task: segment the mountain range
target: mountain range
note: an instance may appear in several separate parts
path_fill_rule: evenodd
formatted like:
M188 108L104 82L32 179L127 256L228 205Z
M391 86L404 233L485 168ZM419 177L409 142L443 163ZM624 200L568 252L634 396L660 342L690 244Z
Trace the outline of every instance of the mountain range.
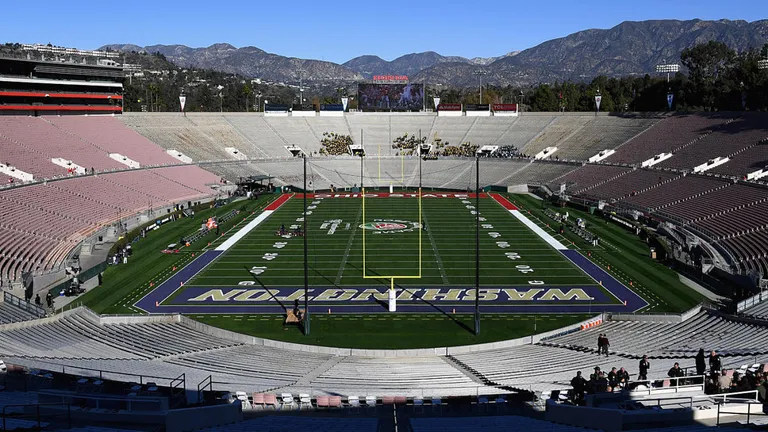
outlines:
M365 55L354 58L342 64L324 61L281 56L251 46L239 48L221 42L205 48L192 48L182 45L156 45L141 47L130 44L110 44L100 48L113 50L158 52L179 66L206 68L277 82L296 84L301 80L310 85L343 85L384 74L407 75L412 81L461 87L477 85L478 79L475 73L478 69L485 72L484 82L499 85L527 86L538 83L568 80L577 81L588 80L599 75L615 76L642 75L653 72L656 64L678 63L682 50L712 40L723 42L737 51L761 47L768 42L768 19L753 22L725 20L710 21L698 20L650 20L624 22L610 29L590 29L548 41L520 52L513 52L493 58L469 58L441 55L435 52L412 53L387 62L376 55Z

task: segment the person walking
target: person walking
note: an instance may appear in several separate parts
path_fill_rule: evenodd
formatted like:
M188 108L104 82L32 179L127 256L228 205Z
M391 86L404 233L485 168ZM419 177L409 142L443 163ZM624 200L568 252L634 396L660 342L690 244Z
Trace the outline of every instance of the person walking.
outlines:
M700 376L705 374L706 372L706 363L705 354L703 349L704 348L700 349L695 359L696 369L696 375Z
M639 381L643 381L647 380L647 375L648 371L650 368L650 364L648 361L647 355L644 355L640 361L639 364L639 370L638 379Z
M722 368L720 357L714 350L710 352L709 360L710 372L713 377L716 378Z
M609 356L609 352L608 351L610 344L610 343L607 337L607 334L603 334L603 354L604 352L605 356Z

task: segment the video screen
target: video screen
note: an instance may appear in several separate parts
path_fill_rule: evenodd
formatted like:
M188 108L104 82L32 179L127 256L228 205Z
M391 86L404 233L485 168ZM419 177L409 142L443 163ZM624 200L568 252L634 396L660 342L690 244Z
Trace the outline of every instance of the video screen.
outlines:
M409 84L358 84L358 103L359 109L366 110L419 110L423 109L424 99L424 91L423 84Z

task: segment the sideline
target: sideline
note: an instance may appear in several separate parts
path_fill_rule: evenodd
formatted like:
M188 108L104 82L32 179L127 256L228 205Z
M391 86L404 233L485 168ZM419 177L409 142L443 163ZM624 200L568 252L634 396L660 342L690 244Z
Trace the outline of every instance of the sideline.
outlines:
M557 240L551 235L544 230L521 213L517 207L504 197L496 193L490 193L491 197L504 208L527 227L554 248L560 251L567 250L568 248Z

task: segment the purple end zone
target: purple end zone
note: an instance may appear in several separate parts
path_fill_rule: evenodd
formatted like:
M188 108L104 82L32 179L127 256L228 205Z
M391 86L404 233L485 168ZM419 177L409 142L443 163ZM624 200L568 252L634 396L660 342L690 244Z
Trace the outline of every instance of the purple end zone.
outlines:
M613 294L622 302L626 301L626 307L622 304L620 309L611 312L634 312L648 305L646 301L601 268L585 257L579 251L573 250L561 250L560 252L595 280L602 283L603 287Z
M256 286L218 287L186 287L168 304L160 304L180 288L182 282L186 283L223 253L222 251L209 250L202 254L136 303L136 306L150 313L224 314L281 314L293 306L293 300L303 288L298 287L269 289L269 295L279 298L251 302L249 298L237 300L231 298L221 301L191 300L211 290L220 290L226 293L235 290L243 291L260 288ZM611 299L596 286L576 287L540 287L543 293L549 290L583 290L592 300L554 299L535 298L531 301L505 298L501 295L493 299L482 299L480 305L482 313L588 313L611 312L634 312L648 305L646 301L577 251L573 250L561 250L562 254L598 282L621 303L609 304ZM310 311L314 313L387 313L387 301L371 297L363 301L345 300L339 301L310 299ZM398 312L430 313L473 313L475 301L438 300L426 301L417 296L409 300L398 300ZM372 287L312 287L309 294L314 297L324 290L354 290L362 292ZM516 287L482 286L480 290L494 290L503 294L505 289L514 289L522 292L538 288L533 286ZM409 291L440 290L445 291L457 288L444 286L424 287L401 287ZM379 291L386 293L386 287Z
M161 306L155 306L172 294L175 290L179 288L182 282L186 283L190 279L208 265L220 255L223 251L209 250L203 253L190 263L184 267L135 304L138 307L148 312L162 313L175 312L174 310L166 309Z

